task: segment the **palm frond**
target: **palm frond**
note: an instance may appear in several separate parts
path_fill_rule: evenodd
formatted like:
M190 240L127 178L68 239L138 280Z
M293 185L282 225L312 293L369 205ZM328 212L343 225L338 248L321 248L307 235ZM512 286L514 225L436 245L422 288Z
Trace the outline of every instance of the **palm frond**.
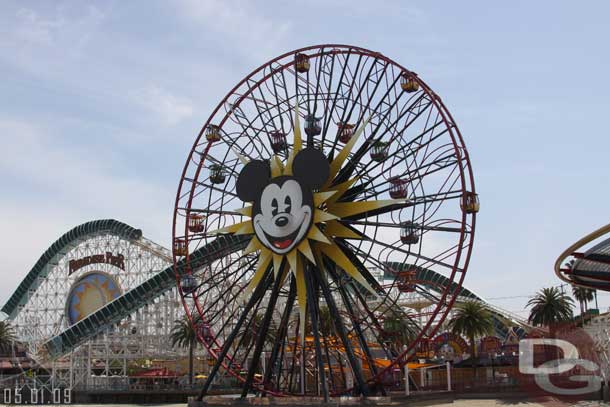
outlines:
M473 341L475 338L493 334L494 330L494 325L491 311L482 303L478 301L467 301L457 305L449 322L449 326L453 333L466 336Z
M528 321L537 326L550 326L559 322L567 321L573 319L573 299L555 287L550 288L543 288L541 291L528 301L527 306L531 307L530 314Z

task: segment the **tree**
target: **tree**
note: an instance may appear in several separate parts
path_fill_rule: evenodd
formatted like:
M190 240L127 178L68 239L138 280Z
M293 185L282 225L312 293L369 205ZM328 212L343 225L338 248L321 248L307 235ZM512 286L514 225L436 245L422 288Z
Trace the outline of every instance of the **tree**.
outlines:
M475 338L493 334L494 330L494 325L491 312L484 304L478 301L470 300L457 305L449 321L449 327L454 334L466 336L469 339L471 348L471 358L473 369L476 378L477 359Z
M246 347L254 346L257 337L262 333L261 331L265 315L262 313L257 313L252 316L250 323L244 329L242 333L241 346ZM277 334L277 329L275 323L273 319L271 319L267 330L265 333L267 343L272 343L275 341Z
M577 286L572 286L572 293L574 297L579 303L580 306L581 318L588 308L588 302L593 301L594 297L594 290L583 287Z
M530 313L528 321L534 325L539 326L544 326L548 327L552 337L554 337L555 329L558 323L571 320L573 317L573 300L566 294L562 292L556 287L544 288L538 292L535 296L528 301L527 307L531 307Z
M189 384L193 385L193 365L194 351L198 343L196 332L187 316L183 317L185 318L175 320L170 335L172 347L178 346L184 348L188 348L189 352Z
M318 327L320 332L323 337L329 337L335 335L335 327L334 323L335 317L331 314L330 309L326 306L321 306L319 309L319 316ZM336 316L336 318L340 318L340 316Z
M12 346L16 339L15 334L13 328L8 321L0 321L0 351L3 353L7 353L11 351Z
M572 294L580 306L580 311L581 319L583 314L587 311L589 302L594 300L596 294L595 290L588 288L576 286L572 286ZM573 259L564 264L565 268L572 270L576 261Z
M581 318L588 308L588 302L592 301L594 300L595 290L583 287L577 286L572 286L572 293L575 299L579 302L581 315ZM568 263L567 261L564 266L569 270L572 270L575 264L575 260L571 259Z
M397 355L401 353L404 345L408 345L413 340L417 337L418 332L420 328L417 325L408 314L404 313L402 310L391 307L387 307L383 312L383 337L391 346L393 352Z

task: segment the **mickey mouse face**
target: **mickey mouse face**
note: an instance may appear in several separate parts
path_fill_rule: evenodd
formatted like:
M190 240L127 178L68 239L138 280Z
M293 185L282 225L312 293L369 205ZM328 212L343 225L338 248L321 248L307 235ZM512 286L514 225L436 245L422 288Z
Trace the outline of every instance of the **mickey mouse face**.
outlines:
M243 168L238 178L236 186L238 196L245 202L253 202L252 216L253 228L257 237L262 244L277 254L286 254L299 244L303 240L312 224L313 216L313 195L312 190L319 188L326 182L329 174L329 165L327 159L320 151L313 148L306 148L298 153L294 159L292 168L293 176L282 176L271 178L269 164L259 160L252 161Z
M254 230L260 241L266 246L279 254L287 253L304 237L310 226L312 219L313 204L312 193L301 185L297 180L291 177L277 177L263 189L260 199L254 203L253 212L253 222Z

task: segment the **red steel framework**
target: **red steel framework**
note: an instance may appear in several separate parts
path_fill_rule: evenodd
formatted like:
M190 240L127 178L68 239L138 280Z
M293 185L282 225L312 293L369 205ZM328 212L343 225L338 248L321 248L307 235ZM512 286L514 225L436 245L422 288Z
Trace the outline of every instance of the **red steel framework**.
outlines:
M384 391L383 378L411 357L420 342L433 336L448 314L460 290L470 261L478 203L470 161L459 129L438 95L416 74L378 52L348 45L328 44L308 47L286 53L262 65L241 81L221 100L201 129L188 156L177 192L173 222L174 262L177 281L186 313L197 330L198 338L221 366L244 385L245 391L252 389L271 395L316 394L320 386L325 396L359 392L365 395ZM359 175L352 198L381 199L390 189L390 178L403 175L409 192L404 204L393 207L392 211L346 222L365 236L366 243L341 242L346 251L351 251L365 270L381 269L390 261L439 267L451 282L430 308L417 314L405 309L396 309L406 320L413 321L425 314L425 321L413 324L414 334L401 353L392 353L381 337L384 331L378 320L388 304L395 306L402 295L400 278L383 284L375 301L352 289L346 290L339 279L329 286L332 296L344 300L340 310L349 324L349 340L333 348L339 341L336 336L313 331L316 341L327 347L327 355L296 343L297 332L289 333L291 326L291 288L283 287L276 294L285 307L286 323L279 321L279 327L260 326L258 307L270 301L271 294L264 289L255 310L244 310L244 299L239 297L247 283L257 259L255 255L242 256L240 252L247 243L243 236L212 236L206 232L241 221L241 215L234 210L234 178L243 164L235 152L248 158L268 159L275 154L283 161L287 156L273 145L270 135L285 134L287 150L291 147L292 106L298 105L307 124L308 116L319 118L320 134L308 137L307 144L319 148L331 159L349 139L342 131L346 124L361 125L367 117L372 117L364 132L365 140L339 175ZM265 356L252 360L244 339L256 334L269 336L266 349L281 340L282 346L267 360ZM358 364L369 366L363 377L350 378L348 366L357 371L353 360L340 360L350 351L358 357ZM198 251L215 245L220 255L210 261L197 257ZM419 238L399 239L412 233L404 230L406 220ZM389 364L376 362L375 351L390 360ZM422 130L413 138L409 132L421 124ZM424 191L426 184L438 189L432 195ZM329 384L321 380L329 370ZM245 329L236 326L240 320L247 325ZM319 364L307 363L310 356ZM338 365L342 374L334 375ZM329 346L336 356L328 355ZM379 147L378 155L371 154Z

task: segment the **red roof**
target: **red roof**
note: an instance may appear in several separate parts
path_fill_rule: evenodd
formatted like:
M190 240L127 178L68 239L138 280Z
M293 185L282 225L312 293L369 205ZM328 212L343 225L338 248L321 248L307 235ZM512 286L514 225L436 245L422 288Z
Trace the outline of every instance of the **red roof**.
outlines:
M11 362L2 360L1 362L0 360L0 369L9 369L13 367L12 363Z
M130 377L152 378L156 378L157 377L162 378L179 377L178 373L165 368L158 368L156 369L152 369L145 371L138 372Z

